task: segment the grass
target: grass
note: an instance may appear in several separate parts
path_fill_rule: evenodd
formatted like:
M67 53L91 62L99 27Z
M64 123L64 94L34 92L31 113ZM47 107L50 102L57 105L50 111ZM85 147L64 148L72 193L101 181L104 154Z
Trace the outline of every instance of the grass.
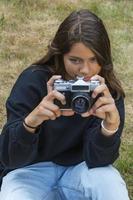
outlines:
M88 8L100 16L103 20L107 28L111 40L113 57L115 69L122 82L126 95L125 103L126 107L126 118L119 158L115 163L115 165L120 171L127 183L128 188L131 200L133 200L133 138L132 134L133 128L132 118L133 114L133 64L132 60L133 44L133 25L133 3L129 0L81 0L38 0L0 0L0 73L0 102L1 100L0 109L0 127L2 127L6 120L5 102L14 83L21 71L33 62L45 54L48 44L58 27L60 23L72 10L76 10L82 8Z

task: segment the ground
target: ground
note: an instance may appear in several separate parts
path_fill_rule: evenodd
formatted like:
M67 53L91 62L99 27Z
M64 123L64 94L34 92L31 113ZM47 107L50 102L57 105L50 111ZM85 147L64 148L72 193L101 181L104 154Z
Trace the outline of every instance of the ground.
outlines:
M132 60L133 44L133 4L131 0L58 0L7 0L0 0L0 103L0 128L2 128L6 120L6 116L5 103L7 98L14 83L18 76L23 70L25 68L35 61L43 56L47 50L47 46L62 20L73 10L83 8L87 8L99 15L103 19L109 34L111 42L114 67L125 91L126 95L125 101L126 113L125 127L123 133L119 159L115 162L115 166L119 169L127 183L131 199L133 200L133 155L133 123L132 119L133 115L133 64Z

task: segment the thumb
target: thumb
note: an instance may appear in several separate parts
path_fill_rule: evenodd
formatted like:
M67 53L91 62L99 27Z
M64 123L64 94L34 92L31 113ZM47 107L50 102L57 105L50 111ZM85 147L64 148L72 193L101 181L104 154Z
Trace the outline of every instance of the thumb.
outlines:
M60 79L61 77L61 75L55 75L53 76L48 80L47 85L47 90L49 94L53 89L53 85L54 81Z

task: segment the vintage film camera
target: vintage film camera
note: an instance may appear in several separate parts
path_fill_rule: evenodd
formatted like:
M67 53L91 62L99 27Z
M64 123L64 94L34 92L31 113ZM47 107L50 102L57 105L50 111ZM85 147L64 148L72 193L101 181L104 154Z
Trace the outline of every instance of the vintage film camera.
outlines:
M85 77L77 77L77 79L76 80L72 80L66 81L62 79L59 79L54 82L53 88L58 91L62 93L65 97L66 99L66 103L64 106L59 100L55 99L54 103L59 106L61 110L67 110L71 109L80 114L85 112L89 110L95 102L97 99L96 97L95 99L91 97L93 91L96 87L100 85L99 81L97 80L91 81L87 81L87 82L82 79Z

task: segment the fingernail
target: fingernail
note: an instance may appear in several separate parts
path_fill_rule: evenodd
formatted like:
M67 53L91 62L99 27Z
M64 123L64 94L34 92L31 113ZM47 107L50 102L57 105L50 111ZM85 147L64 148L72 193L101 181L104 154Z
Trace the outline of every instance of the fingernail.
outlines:
M92 93L92 98L95 98L96 97L95 93Z
M96 110L93 110L93 114L96 114Z
M62 104L65 105L66 103L66 101L62 101Z
M91 77L90 80L96 80L96 78L95 77Z

